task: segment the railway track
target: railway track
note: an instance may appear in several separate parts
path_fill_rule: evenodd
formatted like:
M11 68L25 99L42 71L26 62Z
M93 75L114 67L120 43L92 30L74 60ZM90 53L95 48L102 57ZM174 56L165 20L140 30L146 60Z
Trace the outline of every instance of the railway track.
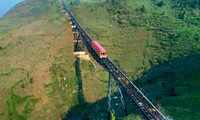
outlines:
M135 104L145 117L146 119L151 120L168 120L168 118L158 109L155 106L142 92L138 87L131 82L125 74L117 65L113 63L111 59L107 57L108 58L100 59L99 57L95 52L91 46L90 44L92 40L91 38L79 24L73 16L70 11L67 7L63 0L62 1L63 5L66 12L71 20L72 24L75 25L76 28L81 36L83 41L89 52L94 58L97 62L101 64L105 69L107 69L113 77L116 81L117 80L120 85L134 104Z

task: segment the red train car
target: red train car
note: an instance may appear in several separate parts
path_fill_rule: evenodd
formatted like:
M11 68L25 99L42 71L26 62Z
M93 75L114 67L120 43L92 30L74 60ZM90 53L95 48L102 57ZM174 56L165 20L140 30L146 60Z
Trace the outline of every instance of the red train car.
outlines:
M93 48L100 58L107 58L107 53L105 49L96 41L93 40L91 43Z

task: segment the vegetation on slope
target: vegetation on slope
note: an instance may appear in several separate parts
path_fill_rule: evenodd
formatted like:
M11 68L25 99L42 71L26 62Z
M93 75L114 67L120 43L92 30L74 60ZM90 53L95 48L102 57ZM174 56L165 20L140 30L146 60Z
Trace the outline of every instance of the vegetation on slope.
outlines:
M89 61L75 61L73 54L73 45L71 33L69 25L66 21L67 18L60 11L60 2L54 1L38 1L29 0L16 7L0 21L0 66L0 77L2 82L0 92L1 93L0 100L5 102L0 102L0 119L58 119L61 117L65 119L107 119L107 90L108 74L92 59ZM75 17L85 29L93 39L97 40L105 47L109 54L109 57L125 71L129 77L133 79L136 84L139 85L161 104L165 109L167 113L175 119L199 119L199 95L200 91L199 86L200 67L199 63L200 41L200 31L199 8L198 4L194 6L195 0L184 2L180 0L155 0L151 1L145 0L107 0L100 3L90 4L92 0L74 0L72 1L66 1L72 10ZM121 119L142 119L136 115L129 115ZM11 20L14 16L16 21Z
M83 4L72 12L81 24L92 37L97 40L106 48L109 53L109 56L122 68L126 71L128 75L134 79L138 79L136 84L143 86L143 88L165 107L168 114L177 119L199 119L199 111L196 106L200 106L198 102L199 88L199 59L200 45L199 8L191 5L187 6L176 4L181 1L158 0L150 1L144 0L140 1L132 0L118 0L112 1L113 0L101 4L89 5ZM189 106L185 106L186 103L190 104ZM192 113L197 115L193 117ZM80 12L84 10L86 12Z
M70 28L70 25L66 23L67 17L61 11L60 6L60 2L54 1L27 0L14 7L0 22L0 49L0 88L0 119L5 120L40 119L58 119L62 117L70 107L78 103L76 97L77 97L76 90L77 83L75 77L74 60L72 51L73 47L72 35L71 30L65 28Z

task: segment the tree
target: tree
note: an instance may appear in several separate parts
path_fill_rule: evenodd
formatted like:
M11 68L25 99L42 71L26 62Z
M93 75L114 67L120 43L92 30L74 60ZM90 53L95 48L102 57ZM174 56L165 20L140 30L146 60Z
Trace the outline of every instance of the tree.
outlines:
M165 5L165 4L163 0L162 0L156 4L158 5L156 6L161 7Z
M184 20L186 16L186 14L185 10L181 11L180 11L178 15L178 18Z
M144 4L140 9L141 12L144 13L146 12L146 10L144 6Z

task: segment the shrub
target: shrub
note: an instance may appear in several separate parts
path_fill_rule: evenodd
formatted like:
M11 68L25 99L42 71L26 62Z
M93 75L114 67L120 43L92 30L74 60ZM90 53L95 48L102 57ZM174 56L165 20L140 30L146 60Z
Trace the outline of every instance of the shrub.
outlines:
M161 7L165 5L165 4L163 0L162 0L156 4L158 5L156 6Z

